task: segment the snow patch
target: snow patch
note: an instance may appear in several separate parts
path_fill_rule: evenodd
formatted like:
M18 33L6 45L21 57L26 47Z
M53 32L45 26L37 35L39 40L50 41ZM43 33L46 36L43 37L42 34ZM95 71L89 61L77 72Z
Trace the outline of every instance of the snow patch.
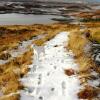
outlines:
M77 75L69 76L68 76L64 74L64 70L67 69L71 68L75 70L79 69L78 68L78 65L74 62L73 55L73 54L70 50L70 53L65 47L68 42L69 38L68 37L69 33L67 32L61 32L61 33L56 36L56 37L49 41L45 43L44 49L45 47L45 51L44 53L42 52L37 56L39 57L35 57L36 59L34 60L32 65L29 65L30 69L30 70L26 76L25 77L21 79L21 81L26 87L26 89L22 91L21 92L21 100L66 100L79 100L77 96L77 93L81 87L80 88L80 83L78 78ZM35 47L33 46L32 46L33 48ZM34 59L34 57L32 58ZM55 46L56 45L58 46Z

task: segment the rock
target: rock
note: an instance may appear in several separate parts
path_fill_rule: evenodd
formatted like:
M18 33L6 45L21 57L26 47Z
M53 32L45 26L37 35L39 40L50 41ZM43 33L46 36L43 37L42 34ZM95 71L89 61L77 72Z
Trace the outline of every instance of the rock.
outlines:
M72 69L68 69L64 70L65 74L69 76L76 74L74 73L76 72Z

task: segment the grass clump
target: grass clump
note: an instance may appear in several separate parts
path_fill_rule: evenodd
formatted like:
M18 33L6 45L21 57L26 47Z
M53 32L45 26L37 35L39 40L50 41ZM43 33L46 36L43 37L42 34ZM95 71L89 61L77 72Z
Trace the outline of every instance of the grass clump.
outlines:
M31 64L32 59L31 57L33 54L33 52L30 48L30 50L19 56L10 60L9 62L3 65L0 65L0 89L4 95L2 96L1 96L0 100L14 100L19 100L19 96L11 96L7 97L7 99L6 98L6 95L8 95L12 93L15 93L19 90L23 89L23 86L18 79L24 76L29 70L28 65Z
M71 49L75 55L74 57L76 62L79 64L79 68L78 72L81 83L84 87L85 88L81 90L78 94L79 98L82 99L90 99L88 100L92 99L90 100L97 98L97 97L100 92L100 90L99 86L96 86L96 88L92 86L88 83L89 80L94 81L96 80L94 79L98 79L98 76L95 76L91 74L93 71L99 74L100 74L100 67L96 65L91 56L91 49L89 52L85 52L86 45L90 43L90 39L92 41L98 41L99 43L100 39L99 28L90 28L87 30L90 30L90 37L88 38L85 37L83 33L87 31L86 30L82 32L81 32L78 30L76 30L70 33L69 37L70 39L69 38L69 42L68 46L70 50ZM97 91L98 89L99 91Z
M92 36L91 40L93 41L97 41L96 42L100 43L100 28L93 28L95 29L90 29L91 31L91 38Z
M70 34L70 38L68 46L70 50L71 49L75 55L76 60L80 65L79 69L81 73L81 71L86 71L90 68L92 67L92 65L91 67L92 63L90 59L90 58L87 57L84 52L84 48L86 45L86 43L87 45L89 41L84 37L80 36L82 35L76 31L77 32L73 32Z

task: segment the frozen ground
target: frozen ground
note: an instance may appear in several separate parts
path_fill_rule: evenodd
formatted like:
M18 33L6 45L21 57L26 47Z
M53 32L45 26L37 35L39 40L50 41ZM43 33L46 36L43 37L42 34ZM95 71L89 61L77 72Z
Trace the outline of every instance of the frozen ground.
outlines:
M27 75L23 78L22 77L21 82L27 87L22 91L21 92L21 100L79 100L77 96L77 93L81 87L80 84L79 80L77 76L77 75L68 76L64 74L64 69L68 69L71 68L75 70L79 69L78 68L78 66L74 61L72 52L67 50L66 49L65 47L68 42L68 32L61 32L54 38L46 43L45 42L44 51L38 54L38 53L36 50L35 53L33 63L34 64L30 65L29 64L30 70ZM33 48L35 47L33 46L32 46Z

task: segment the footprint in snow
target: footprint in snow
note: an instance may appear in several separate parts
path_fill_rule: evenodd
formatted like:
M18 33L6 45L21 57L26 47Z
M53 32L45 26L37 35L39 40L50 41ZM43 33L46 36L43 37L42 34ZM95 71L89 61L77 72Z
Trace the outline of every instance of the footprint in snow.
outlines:
M50 72L48 72L47 75L48 77L50 74Z
M54 66L54 69L57 69L57 66Z
M64 80L61 85L62 89L62 95L64 95L65 94L66 84Z
M40 85L42 80L42 75L40 73L38 79L39 80L38 83L38 85Z
M29 89L28 87L28 92L31 93L33 92L35 88L30 87Z
M56 88L51 88L51 91L54 91L55 89Z
M43 97L41 96L40 95L39 100L43 100Z
M35 72L37 68L37 65L33 65L32 71Z
M52 63L49 65L54 65Z

